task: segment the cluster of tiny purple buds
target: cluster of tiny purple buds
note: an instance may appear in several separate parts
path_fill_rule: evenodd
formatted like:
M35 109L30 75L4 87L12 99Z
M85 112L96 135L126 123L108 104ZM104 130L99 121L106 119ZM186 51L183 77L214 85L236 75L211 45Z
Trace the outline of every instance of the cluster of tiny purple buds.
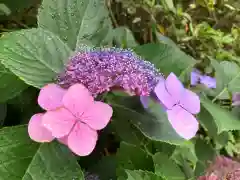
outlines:
M122 89L127 92L142 96L148 96L152 92L162 75L155 67L154 65L149 62L144 60L138 56L131 50L126 50L115 48L106 48L100 49L92 48L94 49L89 49L82 52L79 52L71 58L64 71L57 78L57 83L64 88L69 88L72 84L80 83L87 87L91 93L95 96L104 92L112 90L114 88L118 88Z

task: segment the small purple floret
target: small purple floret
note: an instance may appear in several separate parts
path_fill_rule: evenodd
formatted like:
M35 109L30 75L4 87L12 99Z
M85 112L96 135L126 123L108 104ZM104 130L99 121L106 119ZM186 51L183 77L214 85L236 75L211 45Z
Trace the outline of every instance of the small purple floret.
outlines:
M114 88L118 88L122 89L127 92L133 93L137 95L148 96L155 87L159 80L162 76L158 70L149 62L142 59L130 50L126 50L114 48L106 48L102 49L97 49L87 50L84 52L80 52L71 58L64 72L59 75L57 79L58 84L64 88L68 88L72 85L76 83L81 83L87 87L91 93L95 96L106 91L109 91Z
M202 73L196 69L194 69L191 73L191 85L196 86L198 84L203 84L209 88L216 88L216 79L210 76L200 74Z

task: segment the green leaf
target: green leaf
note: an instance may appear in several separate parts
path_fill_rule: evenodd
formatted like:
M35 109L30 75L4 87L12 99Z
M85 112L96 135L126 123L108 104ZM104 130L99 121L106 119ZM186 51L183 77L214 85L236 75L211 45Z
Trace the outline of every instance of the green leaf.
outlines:
M64 68L64 65L67 61L70 55L71 51L59 38L50 32L39 28L37 29L31 29L18 31L6 34L2 36L0 43L0 59L4 65L8 68L20 78L28 84L39 88L46 84L46 83L53 82L56 77L58 73L62 72Z
M117 154L117 158L118 166L119 167L126 169L135 170L133 169L149 170L149 171L153 170L153 162L151 156L147 154L144 150L139 147L123 142L121 142L120 147L118 150Z
M185 176L183 172L181 170L179 166L171 159L166 155L162 153L156 153L153 157L154 164L155 168L155 172L157 175L165 177L166 179L177 180L185 180Z
M229 92L233 93L238 92L240 91L240 85L239 87L240 81L240 68L235 62L223 61L220 63L213 59L211 59L211 63L213 67L214 67L216 71L217 89L215 90L216 92L214 101L217 99L224 99L229 98Z
M121 140L126 142L130 144L136 145L140 145L142 141L146 138L131 122L127 119L118 119L117 117L113 117L113 119L110 125L117 134Z
M113 39L114 39L116 44L118 45L116 46L122 47L126 47L131 48L137 46L138 44L135 39L131 31L126 27L119 27L113 30Z
M10 15L8 14L12 12L10 11L14 12L22 10L25 8L27 8L31 6L31 4L32 6L34 2L33 0L29 0L13 1L5 0L1 0L0 7L2 3L7 7L5 8L9 8L8 10L6 9L4 10L8 12L6 15Z
M162 73L167 75L171 72L173 72L178 76L184 77L189 76L193 66L196 64L196 61L191 57L187 55L182 51L178 48L164 43L160 43L156 44L147 44L134 48L135 52L146 59L147 60L153 63L158 68L159 68Z
M166 8L169 10L173 11L174 13L176 10L174 6L173 0L162 0L161 2L165 7Z
M4 102L8 100L9 99L11 99L20 94L23 90L27 88L27 85L15 75L8 70L1 64L0 65L0 85L1 83L0 92L0 102Z
M165 36L158 32L156 33L157 39L157 40L161 42L162 43L166 44L173 47L174 48L178 48L177 44L172 40L169 38Z
M229 132L223 132L214 138L216 145L216 149L220 149L226 147L228 143L229 139Z
M77 49L81 44L96 45L102 45L108 41L109 36L111 29L111 22L108 13L106 6L105 8L104 0L49 0L43 0L42 4L39 10L38 19L38 26L48 30L54 33L60 37L63 41L67 43L69 47L73 50Z
M1 161L0 168L1 180L5 180L9 179L14 180L41 180L45 179L60 180L72 179L79 180L83 180L83 174L74 157L67 148L55 142L41 145L30 140L27 134L27 130L26 126L15 126L17 127L4 128L0 130L0 152L1 150L0 161Z
M210 161L214 159L216 154L212 146L205 141L201 139L197 139L197 140L195 144L195 149L196 155L199 161L206 162Z
M97 163L94 167L90 169L90 172L94 172L93 173L98 175L101 180L105 180L116 179L116 167L117 165L116 156L103 156L99 162L97 162Z
M113 102L110 103L111 105L114 109L114 113L115 117L119 120L124 119L130 120L145 136L152 140L161 141L166 142L172 144L177 144L177 145L185 143L186 141L178 135L171 125L167 118L166 112L164 112L160 104L157 103L151 100L151 102L147 111L143 109L139 100L139 97L122 97L118 98L116 97Z
M201 139L197 139L195 146L195 150L198 161L195 170L195 175L200 176L198 175L203 175L205 170L208 168L209 164L209 162L213 161L216 156L216 153L212 146L205 141Z
M208 136L213 137L217 136L218 131L217 124L216 124L214 119L213 117L207 109L202 106L201 109L200 113L197 115L197 119L199 120L201 125L204 129L207 132Z
M5 5L7 4L1 3L0 4L0 15L4 15L7 16L11 14L11 11L8 6Z
M215 123L217 127L217 133L219 134L224 131L236 130L240 130L240 120L229 112L219 106L220 105L214 104L209 100L207 98L201 97L201 103L204 107L212 116Z
M139 170L125 170L128 176L127 180L167 180L151 172Z

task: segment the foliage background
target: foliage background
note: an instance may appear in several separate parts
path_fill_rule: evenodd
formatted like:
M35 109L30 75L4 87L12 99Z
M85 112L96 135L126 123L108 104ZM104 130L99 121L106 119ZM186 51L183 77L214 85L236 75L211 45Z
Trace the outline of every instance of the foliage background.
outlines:
M96 174L102 179L155 180L167 179L171 180L192 179L204 174L209 162L213 160L215 156L221 154L238 160L240 148L239 133L240 128L239 115L239 108L231 107L231 98L233 93L239 92L240 76L239 66L240 56L240 3L236 1L228 1L198 0L194 1L148 0L110 0L104 1L104 5L99 1L63 0L59 1L49 0L40 1L36 0L13 1L3 0L0 4L0 58L3 65L0 66L0 124L2 128L0 132L0 180L39 179L62 179L66 180L81 179L87 175L86 171ZM97 148L91 156L79 158L70 153L68 149L55 142L50 144L38 144L33 142L28 138L26 126L31 115L42 111L35 101L40 87L50 81L60 72L64 62L74 50L79 50L81 42L90 46L115 46L125 48L131 48L140 55L155 64L166 75L171 72L176 73L185 84L189 87L189 74L194 66L217 79L217 88L213 91L200 86L194 90L205 93L201 97L202 109L198 118L202 127L197 136L191 141L183 142L174 135L172 139L164 131L169 125L156 120L164 119L163 114L151 109L157 119L152 119L132 104L133 100L118 94L110 95L108 99L115 111L115 115L111 124L102 132ZM151 129L144 123L147 118L157 129ZM129 121L128 117L137 117L138 122ZM66 13L70 16L70 20L64 21ZM55 58L59 61L50 61Z

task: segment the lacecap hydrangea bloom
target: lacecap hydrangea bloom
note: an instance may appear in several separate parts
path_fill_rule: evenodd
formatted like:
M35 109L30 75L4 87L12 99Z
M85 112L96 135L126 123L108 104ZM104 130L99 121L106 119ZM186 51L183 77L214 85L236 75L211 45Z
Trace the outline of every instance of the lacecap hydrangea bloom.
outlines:
M68 62L65 69L57 78L56 84L48 84L41 89L38 99L39 105L47 112L35 114L30 120L28 130L30 137L37 142L49 142L55 139L66 145L76 154L80 156L85 156L90 154L95 147L98 137L97 131L103 129L110 121L113 112L111 106L105 103L93 100L97 95L117 88L134 95L140 96L143 103L147 107L147 103L144 102L154 93L158 101L166 110L170 122L172 126L179 135L186 139L190 139L195 135L198 128L198 123L194 115L198 113L200 109L200 102L198 96L189 90L184 88L182 84L172 72L166 80L154 65L142 59L133 52L129 50L125 50L114 48L105 48L103 49L92 49L76 53Z
M139 95L145 96L150 94L162 76L156 68L149 62L142 59L133 52L129 50L126 50L114 48L106 48L102 49L94 49L83 52L78 53L70 59L65 70L57 79L57 83L62 87L67 88L76 83L80 83L87 87L91 93L95 96L99 94L104 92L109 91L113 88L120 88L129 93Z

